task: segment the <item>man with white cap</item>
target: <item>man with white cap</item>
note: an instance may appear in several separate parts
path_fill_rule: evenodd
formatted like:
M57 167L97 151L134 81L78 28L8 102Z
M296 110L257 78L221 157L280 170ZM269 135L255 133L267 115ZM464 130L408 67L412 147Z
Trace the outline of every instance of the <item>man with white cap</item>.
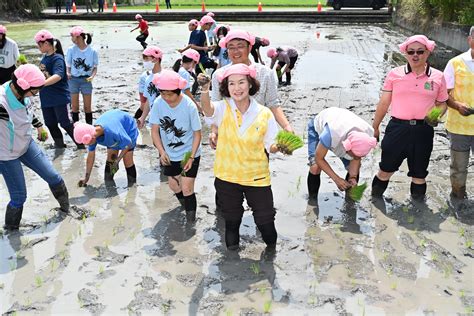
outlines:
M16 68L15 64L19 56L19 52L17 43L8 37L6 36L7 30L6 26L0 25L0 85L10 80L12 75Z

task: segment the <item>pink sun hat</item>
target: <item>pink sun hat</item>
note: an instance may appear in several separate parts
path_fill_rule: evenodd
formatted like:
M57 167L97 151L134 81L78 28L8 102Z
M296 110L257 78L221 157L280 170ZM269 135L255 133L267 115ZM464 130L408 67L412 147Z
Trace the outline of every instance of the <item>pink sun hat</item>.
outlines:
M406 39L403 43L399 45L399 48L402 53L405 53L407 49L408 45L417 42L424 45L431 53L433 51L436 45L435 41L430 40L424 35L415 35Z
M220 48L226 48L227 44L232 40L237 39L245 40L250 43L252 47L255 43L255 38L253 35L246 31L238 29L230 31L219 43Z
M205 24L211 23L215 23L214 19L210 16L206 15L202 17L199 23L201 26Z
M278 54L275 48L269 48L267 51L267 57L272 58L276 57Z
M37 88L42 87L45 83L45 77L44 75L37 66L30 64L22 65L14 71L14 74L17 79L17 83L20 88L26 91L31 88Z
M363 157L367 155L370 151L372 149L376 147L377 142L375 137L370 136L366 133L361 132L357 131L351 131L348 136L347 139L342 142L343 146L346 151L352 151L355 155L359 157Z
M75 36L80 36L81 34L85 34L86 32L84 28L80 26L74 26L70 31L70 35Z
M262 36L261 41L263 45L263 46L267 46L270 45L270 40L267 38L263 37Z
M208 11L207 16L209 16L213 18L215 15L213 12L209 12Z
M197 63L199 62L200 58L200 53L193 49L188 49L182 53L182 55L187 57L193 60Z
M141 15L140 14L136 14L135 17L136 20L141 19L143 19Z
M155 58L156 59L162 59L163 53L162 51L159 47L155 46L149 46L143 51L143 55Z
M7 29L4 25L0 25L0 34L6 34L7 30Z
M95 135L95 127L92 125L85 123L80 122L76 122L74 125L74 130L73 132L75 141L80 144L89 144L89 143Z
M47 30L40 30L39 33L38 31L34 37L35 42L37 43L48 40L49 39L54 39L54 37L52 33Z
M213 31L213 32L216 36L218 32L221 28L226 28L229 33L230 29L230 26L228 25L221 24L217 25Z
M199 27L199 21L195 19L191 19L188 23L188 25L193 25L197 27L198 25Z
M158 74L155 74L152 81L159 90L174 90L179 89L181 90L185 88L187 84L187 81L174 71L170 70L164 70Z
M235 64L225 69L227 70L224 71L224 72L218 75L218 81L221 82L226 78L232 75L247 75L253 78L256 78L256 69L253 65L249 66L245 64Z

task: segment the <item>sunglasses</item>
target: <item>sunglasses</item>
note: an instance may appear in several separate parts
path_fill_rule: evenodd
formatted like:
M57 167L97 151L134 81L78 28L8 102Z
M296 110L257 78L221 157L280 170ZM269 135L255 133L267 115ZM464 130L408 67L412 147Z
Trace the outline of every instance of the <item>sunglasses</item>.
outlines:
M412 50L410 51L405 52L409 55L415 55L413 54L419 55L423 55L425 52L425 50L421 50L415 51Z

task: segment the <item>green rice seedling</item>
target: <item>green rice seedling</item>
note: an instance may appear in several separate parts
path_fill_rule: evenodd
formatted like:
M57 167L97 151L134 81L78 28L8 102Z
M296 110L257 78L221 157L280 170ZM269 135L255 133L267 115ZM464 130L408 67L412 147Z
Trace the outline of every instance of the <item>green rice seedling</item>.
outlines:
M278 132L276 139L276 143L278 150L284 154L288 155L292 154L294 150L298 149L304 146L304 143L302 139L296 135L287 131L282 130Z
M367 189L367 184L365 181L363 184L354 186L349 189L348 192L349 195L351 199L352 199L355 201L359 201L362 199L364 191Z
M423 238L420 242L420 246L425 247L426 247L426 240L424 239Z
M232 316L232 310L231 309L227 309L226 312L226 316Z
M299 191L301 186L302 178L300 175L297 180L296 189L298 191Z
M259 289L261 295L264 295L266 292L267 289L263 284Z
M25 55L24 54L20 54L18 58L18 63L22 65L27 64L28 62L28 61Z
M271 308L272 304L272 301L266 301L264 304L264 313L266 314L270 313Z
M472 240L467 240L465 244L466 248L472 248L473 244Z
M460 227L458 232L459 232L460 237L464 237L465 233L465 229L462 227Z
M182 158L180 165L181 163L181 167L183 170L181 174L182 176L186 176L186 174L184 170L185 165L187 164L190 158L192 153L189 151L185 153L183 159Z
M432 261L434 262L438 261L438 254L436 253L432 253L431 258Z
M434 127L437 125L439 121L439 117L440 117L442 113L442 109L441 109L438 107L433 107L426 115L425 120L427 124Z
M250 267L250 268L255 275L259 275L260 273L260 267L258 263L252 263Z
M397 283L395 282L393 282L390 287L391 287L392 290L396 290L397 288Z
M415 219L413 215L409 215L411 216L408 216L407 221L409 224L413 224L414 223L414 219Z
M408 213L409 211L409 210L408 206L404 206L403 205L402 210L404 213Z
M56 268L56 262L55 260L51 260L50 264L51 268L51 273L52 271L53 273Z
M105 270L103 265L100 265L99 268L99 274L102 274L104 271Z
M465 292L462 288L459 293L459 294L462 299L465 295Z
M41 277L42 276L37 275L39 276L36 276L35 281L36 285L38 288L42 286L43 285L43 281Z

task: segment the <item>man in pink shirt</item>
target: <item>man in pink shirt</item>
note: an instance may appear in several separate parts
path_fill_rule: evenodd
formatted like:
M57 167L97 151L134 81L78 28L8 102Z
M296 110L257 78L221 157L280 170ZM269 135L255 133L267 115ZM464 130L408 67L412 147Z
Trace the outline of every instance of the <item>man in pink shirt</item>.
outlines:
M381 98L377 106L373 121L374 135L377 139L380 134L379 127L390 106L391 114L391 119L385 130L385 135L381 144L382 151L380 168L372 183L372 195L381 197L387 188L390 178L399 168L406 158L409 170L408 175L412 178L410 190L412 198L422 200L426 192L426 183L425 179L428 174L427 170L433 145L434 132L433 127L427 124L424 119L427 114L434 105L445 112L448 98L446 83L442 72L429 66L427 59L435 46L435 42L429 40L425 35L416 35L409 38L399 46L401 51L407 60L407 64L393 69L387 75L383 86Z

